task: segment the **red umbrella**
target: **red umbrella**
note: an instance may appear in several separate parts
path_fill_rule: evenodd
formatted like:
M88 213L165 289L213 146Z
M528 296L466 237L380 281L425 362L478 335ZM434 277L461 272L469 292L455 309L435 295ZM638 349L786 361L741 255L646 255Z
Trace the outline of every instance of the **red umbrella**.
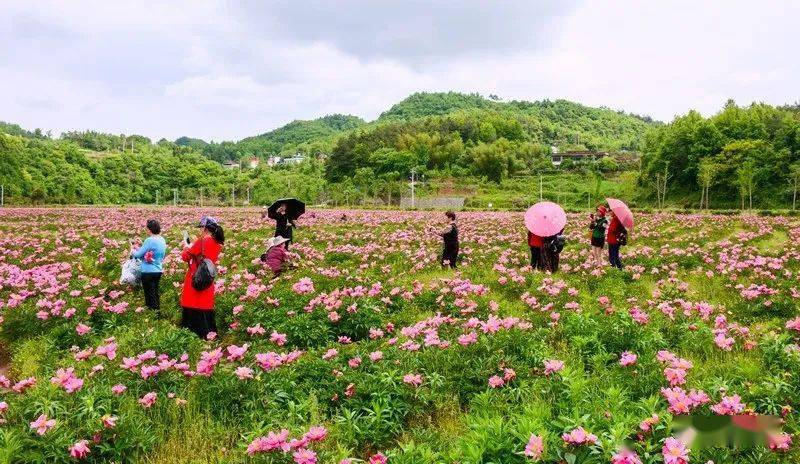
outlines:
M531 207L526 211L524 220L527 228L530 232L541 237L546 237L558 234L565 226L567 222L566 213L558 204L551 202L539 202Z
M619 220L625 228L629 231L633 230L634 224L633 215L630 209L625 203L620 200L612 198L605 198L614 214Z

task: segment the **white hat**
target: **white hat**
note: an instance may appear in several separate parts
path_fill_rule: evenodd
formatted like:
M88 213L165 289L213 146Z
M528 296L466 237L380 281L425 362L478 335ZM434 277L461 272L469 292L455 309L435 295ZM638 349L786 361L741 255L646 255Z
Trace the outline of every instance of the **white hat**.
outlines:
M288 241L289 241L289 239L281 236L277 236L273 237L267 241L267 247L268 249L282 244Z

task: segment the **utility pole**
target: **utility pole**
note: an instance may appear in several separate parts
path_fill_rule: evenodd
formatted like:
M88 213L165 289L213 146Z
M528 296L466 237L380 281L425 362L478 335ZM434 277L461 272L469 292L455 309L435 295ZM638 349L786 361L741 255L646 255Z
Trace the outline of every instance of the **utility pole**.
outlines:
M200 200L199 198L200 203L200 207L203 207L203 189L202 187L198 190L200 190Z
M4 185L0 185L0 207L4 207Z
M174 187L173 192L173 206L176 206L177 204L178 189Z
M160 190L157 190L156 193L156 205L159 205L159 196Z
M250 204L250 199L251 201L250 194L250 187L248 184L247 191L247 201L248 207Z
M412 168L411 173L411 185L410 183L411 191L411 206L413 210L415 207L415 180L416 170Z
M542 201L543 197L543 189L542 176L540 172L539 177L539 191L540 195L539 196L539 200Z
M236 207L235 206L235 186L232 186L232 190L231 188L232 194L232 206Z

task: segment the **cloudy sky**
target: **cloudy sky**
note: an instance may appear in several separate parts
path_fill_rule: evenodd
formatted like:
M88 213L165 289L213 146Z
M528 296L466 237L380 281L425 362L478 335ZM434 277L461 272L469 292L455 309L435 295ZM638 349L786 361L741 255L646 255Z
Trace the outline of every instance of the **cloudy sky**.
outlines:
M0 119L52 131L91 129L115 133L140 133L155 139L186 135L214 140L237 139L267 131L294 119L308 119L332 113L351 113L370 120L412 92L452 90L528 100L564 98L590 105L603 105L667 120L692 108L711 115L730 97L743 105L757 100L779 105L800 100L797 19L800 15L799 1L551 1L434 1L327 0L239 1L174 0L170 2L3 0L0 31Z

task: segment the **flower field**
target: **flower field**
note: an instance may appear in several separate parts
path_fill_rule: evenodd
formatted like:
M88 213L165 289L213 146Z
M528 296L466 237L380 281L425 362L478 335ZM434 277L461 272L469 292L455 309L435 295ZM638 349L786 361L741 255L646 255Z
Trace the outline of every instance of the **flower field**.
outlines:
M499 463L554 462L576 463L797 462L800 349L796 343L800 334L800 222L797 218L654 214L637 216L637 228L622 251L625 271L588 266L587 215L570 215L560 272L553 276L530 270L522 213L459 213L462 259L456 272L440 268L441 239L425 230L446 223L441 212L353 211L313 210L300 219L290 251L295 267L276 279L258 260L273 228L252 209L69 208L65 209L0 209L0 338L3 366L0 384L0 463L122 462L151 463ZM191 228L202 214L214 214L225 229L216 307L219 334L205 342L179 326L178 298L186 266L179 258L181 230ZM671 427L676 418L691 413L717 416L754 413L781 417L783 430L763 446L744 449L689 449ZM129 238L144 237L148 217L160 219L168 245L160 318L145 308L142 291L117 284Z

